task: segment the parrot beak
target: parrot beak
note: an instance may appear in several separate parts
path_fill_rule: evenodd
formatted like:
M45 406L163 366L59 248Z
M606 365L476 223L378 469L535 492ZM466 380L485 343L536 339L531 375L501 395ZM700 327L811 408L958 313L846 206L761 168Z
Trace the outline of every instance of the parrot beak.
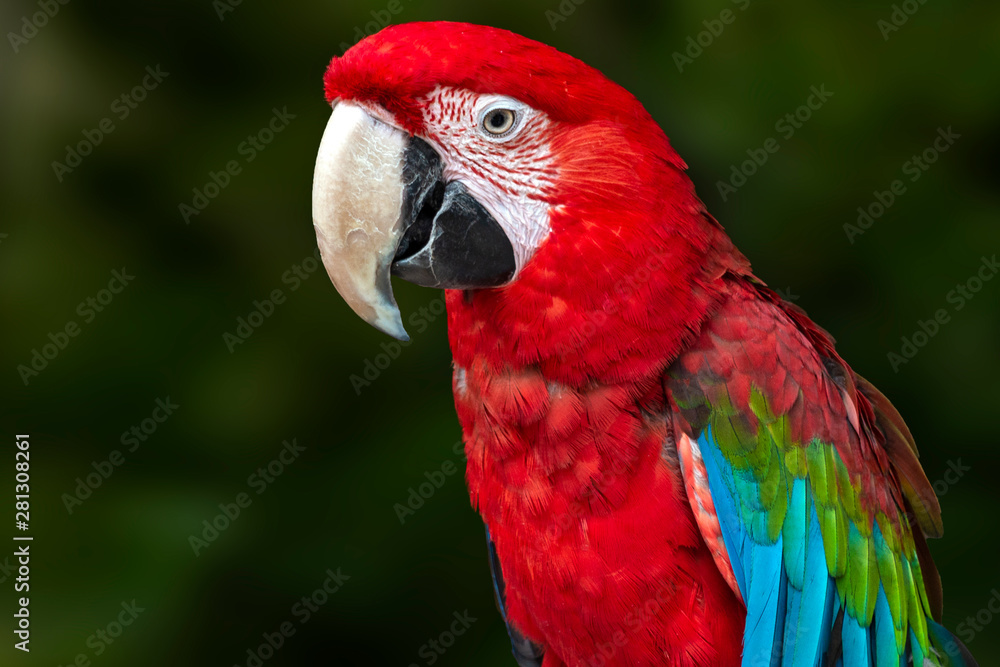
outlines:
M391 288L390 273L417 285L450 289L472 289L502 286L512 278L516 269L513 247L498 223L460 182L443 183L443 162L429 143L378 120L356 104L338 101L320 143L313 183L313 218L320 252L328 273L340 295L361 318L383 332L404 341L409 339Z

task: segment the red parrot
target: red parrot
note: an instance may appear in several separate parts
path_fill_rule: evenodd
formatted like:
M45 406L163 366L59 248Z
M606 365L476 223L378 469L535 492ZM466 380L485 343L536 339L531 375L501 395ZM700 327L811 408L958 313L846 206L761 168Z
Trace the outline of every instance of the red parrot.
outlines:
M829 335L763 284L697 196L666 136L636 98L594 69L555 49L501 29L438 21L388 27L333 59L325 75L325 94L334 109L320 146L313 191L314 223L325 267L339 292L357 314L388 335L407 339L389 276L445 290L456 410L463 430L470 497L486 524L496 594L518 663L524 667L677 666L976 665L964 646L940 625L942 588L925 540L942 534L940 508L905 423L886 398L841 360Z

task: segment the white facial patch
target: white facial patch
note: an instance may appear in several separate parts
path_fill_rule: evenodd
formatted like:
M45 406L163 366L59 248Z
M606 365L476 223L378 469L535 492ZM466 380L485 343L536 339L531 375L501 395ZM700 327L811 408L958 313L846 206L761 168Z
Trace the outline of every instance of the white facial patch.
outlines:
M470 193L498 222L513 246L516 264L515 278L551 231L549 219L549 198L555 186L556 173L547 139L551 122L544 113L511 98L494 95L481 95L457 88L436 88L425 100L424 120L428 136L424 137L439 153L444 165L443 178L447 181L460 181ZM490 113L497 110L510 110L516 115L514 126L502 136L496 136L487 129Z

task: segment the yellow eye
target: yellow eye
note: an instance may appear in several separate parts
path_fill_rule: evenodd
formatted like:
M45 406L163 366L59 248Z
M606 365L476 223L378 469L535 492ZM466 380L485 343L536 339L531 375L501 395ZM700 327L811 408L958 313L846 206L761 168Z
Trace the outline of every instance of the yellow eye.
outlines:
M483 128L489 133L496 136L500 136L506 134L514 127L516 120L516 113L512 110L503 108L499 108L488 112L484 118L483 123Z

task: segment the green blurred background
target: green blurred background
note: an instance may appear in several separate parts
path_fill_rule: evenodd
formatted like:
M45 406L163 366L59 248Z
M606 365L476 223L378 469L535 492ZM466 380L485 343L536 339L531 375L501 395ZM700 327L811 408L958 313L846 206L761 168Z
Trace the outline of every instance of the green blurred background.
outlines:
M382 21L463 20L504 27L556 46L604 71L643 100L686 160L698 191L766 281L794 300L837 338L842 355L893 399L913 430L944 509L947 536L931 545L945 583L947 625L953 628L986 608L999 585L996 427L1000 281L990 282L958 313L946 296L1000 249L1000 80L1000 5L927 0L886 40L878 21L891 21L892 3L710 2L665 3L620 1L467 3L456 0L414 0L354 2L67 2L28 40L23 18L44 10L33 2L4 0L0 16L0 306L3 342L0 370L1 489L13 490L13 434L30 433L32 446L32 653L12 649L13 576L0 568L0 664L70 665L81 653L95 665L238 665L285 621L296 629L265 665L512 665L505 632L493 605L481 523L470 507L461 474L453 475L402 525L393 507L449 462L461 467L444 318L437 318L360 394L351 383L390 341L349 312L322 271L292 278L316 247L309 206L313 161L328 114L320 81L329 58ZM895 372L886 358L941 307L954 316L917 355ZM897 178L908 190L863 234L849 240L844 228ZM717 184L771 136L781 148L724 201ZM178 209L233 159L242 169L188 225ZM253 503L196 556L189 539L245 491ZM27 385L18 370L72 319L81 330ZM286 300L230 353L223 337L277 288ZM106 117L115 127L61 182L52 166ZM901 170L948 126L962 136L914 183ZM351 578L305 624L292 607L338 569ZM117 449L125 460L84 502L67 507L66 496ZM832 95L789 139L775 125L823 84ZM728 7L736 18L680 72L675 57ZM243 143L284 108L295 117L250 163ZM120 440L167 399L179 407L132 451ZM264 488L247 477L273 461L292 438L305 450ZM1000 627L987 624L968 644L984 666L1000 659ZM477 621L441 656L425 645L466 610ZM121 98L158 66L168 74L123 120ZM401 283L395 287L405 317L434 302L439 294ZM135 278L99 312L84 309L122 268ZM144 611L109 645L97 637L132 600ZM4 500L0 541L15 533L12 500Z

